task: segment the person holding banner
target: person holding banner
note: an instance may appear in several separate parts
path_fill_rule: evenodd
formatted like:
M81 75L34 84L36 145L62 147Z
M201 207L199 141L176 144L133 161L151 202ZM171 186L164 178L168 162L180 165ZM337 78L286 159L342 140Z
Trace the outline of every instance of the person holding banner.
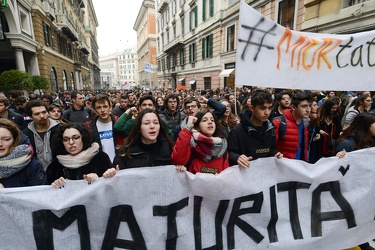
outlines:
M47 184L47 178L43 166L33 154L34 153L31 145L23 144L19 145L21 138L21 133L17 125L10 120L1 118L0 121L0 188L22 187L29 186L42 185Z
M337 157L341 158L345 156L347 152L366 148L375 147L375 114L370 112L371 113L362 113L355 117L352 123L342 133L339 137L336 142L336 146L335 151ZM363 244L359 245L360 249L371 249L368 242Z
M273 118L273 123L275 127L275 131L277 147L276 146L277 151L282 152L286 158L293 159L303 160L308 161L308 144L309 146L308 133L309 117L311 109L311 105L313 98L308 94L301 91L296 93L292 96L291 105L291 109L286 109L283 115L285 118L285 123L278 117Z
M115 175L118 168L111 168L111 162L109 156L104 152L99 150L99 144L93 141L93 139L85 126L75 123L67 124L61 126L53 137L52 152L56 157L48 167L46 171L48 179L52 186L59 188L63 187L66 182L66 179L77 180L86 179L89 185L90 184L100 177L110 177Z
M135 120L132 130L126 138L123 145L119 150L119 154L115 156L114 165L118 165L120 169L136 168L141 167L148 167L170 165L171 161L170 159L173 146L173 142L168 134L167 130L157 111L148 108L141 111Z
M208 110L199 111L195 116L189 116L186 126L180 131L171 157L172 163L176 164L179 171L183 171L187 169L194 174L199 172L204 173L218 174L229 166L227 147L227 142L221 130L217 120L212 111Z
M237 165L244 167L250 167L250 161L260 158L274 156L277 158L283 158L282 154L276 150L276 139L273 124L268 120L272 110L272 102L273 104L272 96L267 91L258 89L260 90L254 90L251 94L251 104L249 109L240 114L241 118L241 122L233 128L229 135L228 142L229 161L230 165Z

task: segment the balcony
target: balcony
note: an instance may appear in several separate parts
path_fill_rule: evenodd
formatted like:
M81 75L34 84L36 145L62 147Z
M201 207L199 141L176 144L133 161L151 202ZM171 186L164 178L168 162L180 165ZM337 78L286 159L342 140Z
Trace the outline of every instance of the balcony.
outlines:
M168 6L168 1L166 0L162 0L162 1L158 10L159 13L162 13Z
M57 27L61 29L66 36L74 42L74 41L78 41L78 34L75 30L73 26L66 16L62 14L58 14L56 15L57 19Z
M80 50L85 54L87 55L90 54L88 45L87 45L85 41L81 40L79 43Z
M164 47L164 52L167 53L168 53L184 45L183 37L182 36L178 36L174 39L168 44Z
M49 2L50 1L43 1L43 8L47 17L48 16L50 17L52 21L56 19L55 12L54 8L53 8Z

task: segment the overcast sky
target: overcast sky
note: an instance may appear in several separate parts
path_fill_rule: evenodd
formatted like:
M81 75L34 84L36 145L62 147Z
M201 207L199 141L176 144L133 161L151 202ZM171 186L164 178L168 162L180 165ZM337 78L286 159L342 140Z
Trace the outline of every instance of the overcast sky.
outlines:
M122 50L130 45L136 45L136 33L133 29L134 24L138 14L141 5L143 1L141 0L112 0L108 1L98 0L92 0L95 10L99 25L97 29L97 37L99 48L99 55L108 55Z

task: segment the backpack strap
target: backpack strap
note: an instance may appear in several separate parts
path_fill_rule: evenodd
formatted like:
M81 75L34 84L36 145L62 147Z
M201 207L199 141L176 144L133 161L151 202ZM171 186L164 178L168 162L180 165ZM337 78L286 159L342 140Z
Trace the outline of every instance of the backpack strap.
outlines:
M279 119L280 123L279 130L279 140L285 140L284 136L286 132L286 120L285 116L279 116L274 118Z

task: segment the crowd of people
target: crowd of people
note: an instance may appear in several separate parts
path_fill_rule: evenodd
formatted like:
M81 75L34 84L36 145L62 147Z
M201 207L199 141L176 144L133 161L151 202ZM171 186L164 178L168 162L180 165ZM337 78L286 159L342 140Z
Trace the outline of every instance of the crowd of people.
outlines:
M134 90L112 90L97 92L75 90L39 95L29 93L27 99L22 91L12 91L0 94L0 187L7 188L49 184L62 189L67 179L74 180L85 179L90 184L100 177L111 178L119 170L131 168L161 166L175 164L177 171L184 172L216 174L231 166L250 167L251 161L264 157L289 158L314 163L321 158L334 156L345 157L345 152L375 146L375 117L373 99L370 92L350 92L285 90L250 87L242 87L235 90L229 89L176 91L172 89L151 91L142 89Z

